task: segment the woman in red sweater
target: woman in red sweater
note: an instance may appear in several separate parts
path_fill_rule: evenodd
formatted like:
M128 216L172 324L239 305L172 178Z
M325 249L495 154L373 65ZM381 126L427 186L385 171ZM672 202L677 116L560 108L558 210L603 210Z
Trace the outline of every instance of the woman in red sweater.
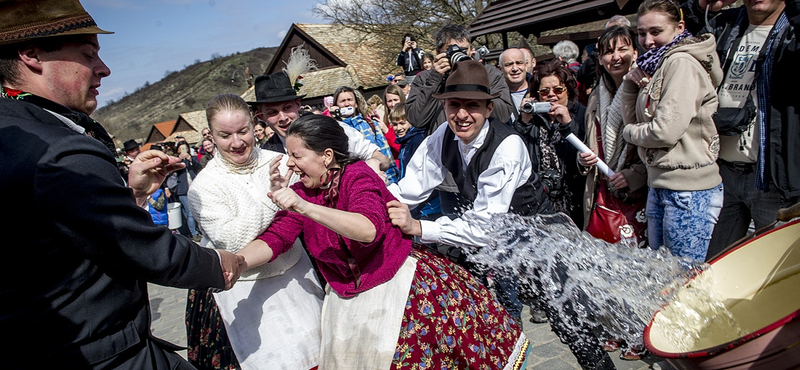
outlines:
M300 183L285 187L290 174L280 175L275 165L272 178L279 190L272 192L269 197L282 209L265 232L239 253L245 256L247 268L270 261L289 248L302 231L306 247L328 283L322 314L322 342L320 369L341 368L389 369L402 368L505 368L523 368L530 344L518 325L480 283L461 267L412 244L412 239L391 224L385 204L394 199L378 175L363 162L348 157L346 135L332 118L311 114L295 121L288 131L286 141L289 168L301 177Z

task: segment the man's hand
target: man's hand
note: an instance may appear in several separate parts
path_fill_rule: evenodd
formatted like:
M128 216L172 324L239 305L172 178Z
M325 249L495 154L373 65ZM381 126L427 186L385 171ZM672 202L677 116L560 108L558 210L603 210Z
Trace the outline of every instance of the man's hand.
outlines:
M393 225L397 226L405 234L413 236L421 236L421 222L412 218L408 206L396 200L393 200L387 203L388 214Z
M241 272L246 268L244 256L233 254L224 250L218 250L225 280L225 290L231 289L240 276Z
M128 185L133 191L138 203L142 200L141 206L148 195L156 191L169 173L176 170L186 167L178 158L169 156L165 153L157 150L148 150L138 155L129 168L128 181Z
M732 4L736 2L736 0L698 0L698 4L701 9L705 9L710 2L709 12L718 12L724 7Z
M619 189L623 189L627 187L628 187L627 181L623 174L620 172L617 172L608 179L609 182L614 188Z
M444 76L451 68L450 63L447 57L446 53L439 53L434 58L433 67L434 71Z

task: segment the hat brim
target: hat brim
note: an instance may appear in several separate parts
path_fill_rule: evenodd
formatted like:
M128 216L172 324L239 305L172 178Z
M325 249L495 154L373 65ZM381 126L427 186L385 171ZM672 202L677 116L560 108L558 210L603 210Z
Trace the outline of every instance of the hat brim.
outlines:
M247 104L254 105L265 103L272 103L290 101L298 99L301 99L307 95L308 94L301 94L303 95L291 96L275 97L256 101L252 101L246 102Z
M489 94L485 93L481 91L451 91L451 92L432 94L432 97L439 100L442 100L450 98L462 99L479 100L487 100L494 99L500 97L501 93Z
M26 42L40 39L74 35L110 34L114 34L114 32L104 30L96 26L89 26L57 33L48 35L38 35L25 37L4 39L0 38L0 45L6 45Z

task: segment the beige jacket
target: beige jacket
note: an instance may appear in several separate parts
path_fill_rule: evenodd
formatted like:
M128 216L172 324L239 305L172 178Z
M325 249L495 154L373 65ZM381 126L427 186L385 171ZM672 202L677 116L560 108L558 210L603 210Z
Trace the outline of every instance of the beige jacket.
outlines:
M707 34L682 40L666 53L647 86L641 89L631 81L624 81L621 87L624 123L623 136L625 140L637 146L639 155L647 167L648 185L652 188L662 188L680 191L707 190L722 183L716 161L719 150L719 139L712 117L718 106L716 88L721 83L723 75L715 49L714 35Z
M629 144L623 162L623 169L620 171L628 184L627 188L616 190L613 194L619 198L628 201L634 201L647 196L647 173L644 165L638 157L635 145ZM586 131L584 143L595 153L599 153L596 124L600 123L601 115L599 97L600 85L589 95L586 113ZM590 215L595 202L597 188L603 175L596 166L585 168L578 163L578 167L581 174L586 176L586 180L583 201L584 222L583 229L585 230L590 220ZM602 83L602 79L598 84Z

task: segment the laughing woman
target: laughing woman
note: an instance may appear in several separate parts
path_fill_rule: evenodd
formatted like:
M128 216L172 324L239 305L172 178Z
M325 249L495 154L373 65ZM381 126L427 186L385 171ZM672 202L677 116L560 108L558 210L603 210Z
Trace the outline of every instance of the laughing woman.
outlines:
M300 183L272 192L269 197L282 209L264 234L239 253L245 256L247 267L256 266L280 257L302 232L306 246L328 283L322 317L321 369L365 369L458 368L517 369L522 367L530 345L519 327L485 288L463 269L444 259L412 246L412 239L393 226L386 205L394 199L380 178L364 162L352 159L347 152L347 138L334 119L323 116L305 116L294 122L287 132L288 167L301 176ZM285 179L275 172L273 178L279 180Z
M694 37L686 30L679 6L675 0L645 0L638 9L637 30L639 42L647 51L637 59L638 67L627 74L621 88L624 126L623 136L626 141L637 146L639 156L646 165L649 190L646 209L649 245L654 248L665 246L675 255L704 260L712 232L722 206L723 190L716 160L719 152L719 139L712 117L718 106L716 88L724 77L717 58L715 39L711 34Z
M199 369L311 369L318 365L320 331L319 326L323 291L308 257L301 244L292 240L286 247L287 252L267 264L243 270L238 283L229 291L219 293L191 290L187 307L188 360ZM190 203L204 235L201 245L234 252L239 251L266 229L279 209L269 198L271 166L286 168L285 161L278 162L281 154L256 148L248 105L237 95L222 93L209 101L206 112L209 125L218 153L192 183L189 193Z

